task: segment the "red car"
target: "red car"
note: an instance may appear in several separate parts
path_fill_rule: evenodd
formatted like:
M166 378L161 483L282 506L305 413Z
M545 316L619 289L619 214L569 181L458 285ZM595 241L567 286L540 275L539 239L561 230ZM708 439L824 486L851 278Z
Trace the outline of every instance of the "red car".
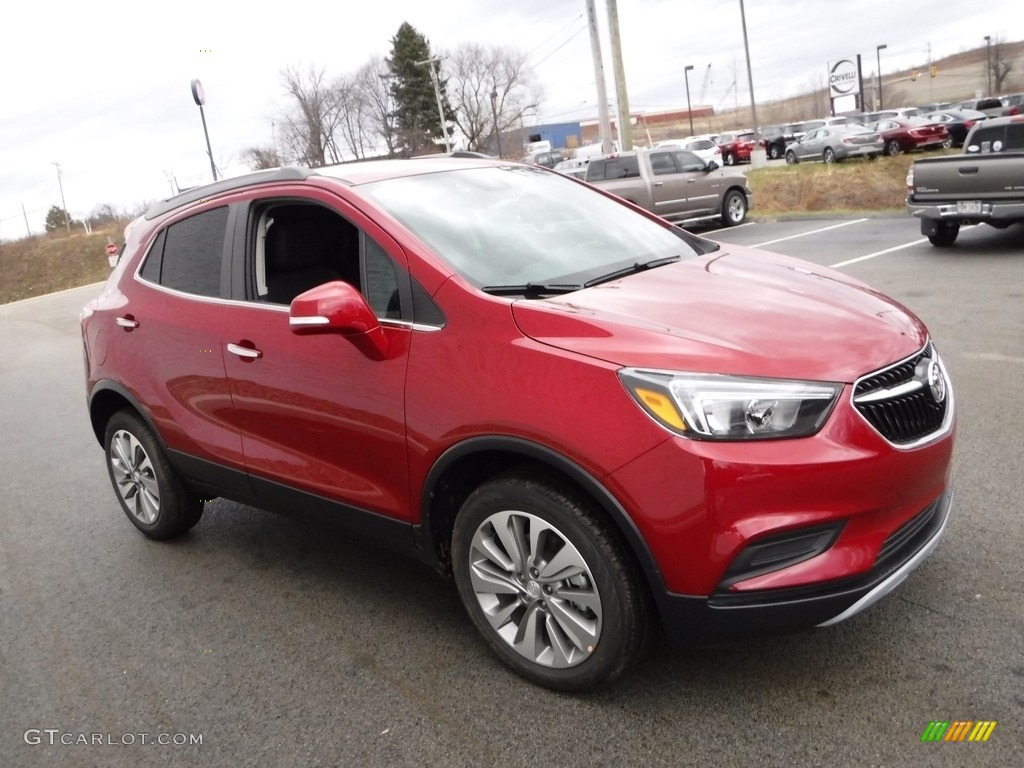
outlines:
M884 142L884 153L893 156L918 149L939 148L951 142L948 132L944 125L919 117L894 118L883 119L866 127L882 135Z
M734 165L741 162L750 162L752 150L759 145L760 137L756 132L748 131L749 132L729 133L721 135L717 142L721 150L724 165Z
M583 182L534 166L471 158L444 157L358 163L317 170L285 168L222 181L155 204L126 230L126 246L104 289L81 315L88 411L119 504L135 528L154 540L178 536L195 527L214 496L336 525L417 557L454 580L469 617L499 659L532 681L561 690L583 690L620 675L640 654L655 622L688 643L837 623L870 605L899 584L936 546L949 514L955 413L951 384L928 331L909 310L845 274L792 259L701 239Z

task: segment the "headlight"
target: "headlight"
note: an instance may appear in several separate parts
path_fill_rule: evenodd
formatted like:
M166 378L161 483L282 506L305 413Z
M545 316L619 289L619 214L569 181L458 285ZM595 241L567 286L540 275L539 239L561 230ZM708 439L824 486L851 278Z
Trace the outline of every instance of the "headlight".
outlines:
M618 372L623 384L641 407L660 424L675 433L692 438L727 441L798 437L813 434L823 425L843 388L843 384L659 371L627 368Z

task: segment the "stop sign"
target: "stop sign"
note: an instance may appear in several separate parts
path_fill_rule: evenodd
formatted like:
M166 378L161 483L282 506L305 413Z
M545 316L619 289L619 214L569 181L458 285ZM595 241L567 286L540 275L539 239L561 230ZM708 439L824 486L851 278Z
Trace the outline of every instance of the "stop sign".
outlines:
M113 256L117 254L117 245L114 243L107 244L105 249L107 254L110 256Z

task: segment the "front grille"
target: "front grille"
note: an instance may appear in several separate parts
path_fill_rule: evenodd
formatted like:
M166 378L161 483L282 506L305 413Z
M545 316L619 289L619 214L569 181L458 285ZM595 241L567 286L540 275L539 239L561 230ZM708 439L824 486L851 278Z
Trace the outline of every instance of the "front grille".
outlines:
M860 414L885 438L896 445L912 444L940 430L945 422L950 399L950 385L930 342L922 351L908 359L860 379L854 387L853 403ZM941 380L932 386L928 376L936 376Z

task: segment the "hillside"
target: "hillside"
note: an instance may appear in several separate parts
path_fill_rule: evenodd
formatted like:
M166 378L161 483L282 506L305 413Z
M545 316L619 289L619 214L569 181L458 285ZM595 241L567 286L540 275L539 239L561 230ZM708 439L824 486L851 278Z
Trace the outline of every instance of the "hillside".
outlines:
M0 242L0 304L5 303L104 280L110 273L105 247L108 235L118 239L122 230L113 228L88 235L84 234L35 236L12 242Z

